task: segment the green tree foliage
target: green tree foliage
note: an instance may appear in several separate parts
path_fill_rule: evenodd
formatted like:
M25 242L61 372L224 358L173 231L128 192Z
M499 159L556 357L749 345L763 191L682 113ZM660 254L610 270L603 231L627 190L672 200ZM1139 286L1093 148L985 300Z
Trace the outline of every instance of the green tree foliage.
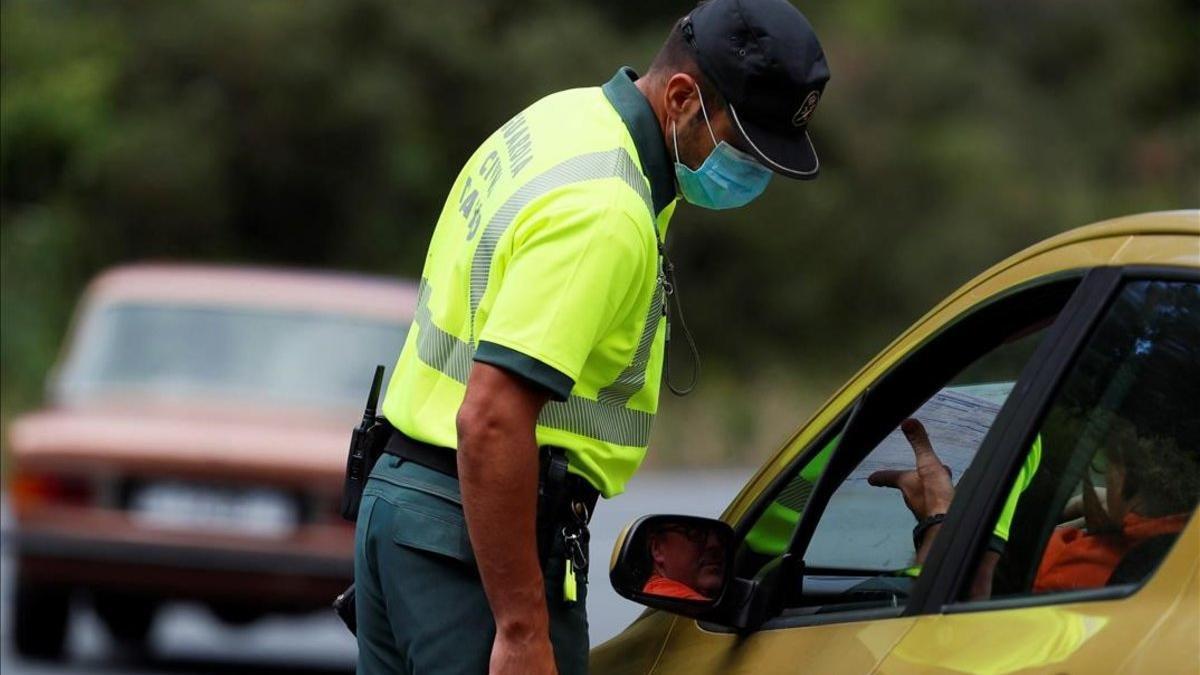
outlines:
M0 196L3 329L0 370L7 411L34 400L79 292L91 275L112 264L143 259L206 260L327 267L416 276L432 226L457 169L482 138L529 102L558 89L599 84L623 63L643 69L686 3L446 0L323 2L268 0L253 2L5 2L0 8ZM1047 235L1113 215L1197 205L1200 149L1200 12L1195 2L980 0L956 3L861 0L803 3L825 46L833 77L812 124L824 171L816 183L775 182L766 196L745 210L717 214L681 207L670 237L690 320L709 362L736 372L824 379L860 361L933 302L989 264Z

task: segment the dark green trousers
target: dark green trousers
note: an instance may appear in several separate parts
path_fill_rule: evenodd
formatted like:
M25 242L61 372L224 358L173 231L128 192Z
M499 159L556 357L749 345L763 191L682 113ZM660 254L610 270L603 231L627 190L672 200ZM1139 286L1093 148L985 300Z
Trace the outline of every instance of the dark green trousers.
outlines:
M462 509L458 481L416 464L385 454L377 463L366 486L357 523L355 550L355 573L359 675L390 673L486 673L496 628L473 557ZM566 675L586 673L589 644L586 611L586 578L579 574L578 603L565 604L562 595L564 569L561 542L556 540L553 553L544 570L552 642L559 672Z

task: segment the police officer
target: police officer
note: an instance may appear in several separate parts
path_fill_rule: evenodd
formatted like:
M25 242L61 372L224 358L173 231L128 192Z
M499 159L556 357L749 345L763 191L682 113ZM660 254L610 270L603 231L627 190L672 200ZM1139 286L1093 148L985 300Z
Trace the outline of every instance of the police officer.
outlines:
M415 319L388 385L382 413L396 430L365 488L357 525L355 564L360 672L579 673L587 671L586 524L597 497L620 494L643 458L657 407L664 352L669 265L664 263L662 241L679 197L702 208L721 209L743 206L761 193L774 173L803 180L817 177L819 164L806 129L829 75L820 44L805 17L785 0L710 0L679 20L643 78L623 67L604 86L553 93L516 115L482 143L459 174L437 222L424 265Z

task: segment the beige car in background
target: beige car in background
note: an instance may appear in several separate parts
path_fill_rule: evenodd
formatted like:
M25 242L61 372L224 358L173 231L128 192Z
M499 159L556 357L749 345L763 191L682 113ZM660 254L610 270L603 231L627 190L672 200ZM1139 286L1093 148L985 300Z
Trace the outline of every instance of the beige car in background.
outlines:
M201 601L227 622L248 622L267 612L324 608L352 579L353 525L340 519L339 508L349 431L360 420L375 364L392 365L410 326L417 296L416 284L361 276L224 267L141 265L110 270L92 283L83 298L62 355L49 380L46 408L15 420L10 428L11 472L6 476L14 519L5 536L5 551L16 558L15 610L11 625L18 651L27 656L56 657L62 654L71 601L86 598L120 645L143 649L157 608L170 599Z

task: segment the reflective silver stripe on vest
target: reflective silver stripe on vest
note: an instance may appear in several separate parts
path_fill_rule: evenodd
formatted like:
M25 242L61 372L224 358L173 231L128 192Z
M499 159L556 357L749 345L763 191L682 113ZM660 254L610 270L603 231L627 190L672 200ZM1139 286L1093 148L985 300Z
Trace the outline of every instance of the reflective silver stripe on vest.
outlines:
M469 345L458 338L444 331L433 322L428 305L430 290L427 280L422 278L418 293L418 303L414 316L414 322L419 328L417 340L417 353L420 360L441 373L461 383L466 384L472 364L474 350Z
M543 408L537 424L545 427L562 430L606 442L631 446L644 446L648 443L653 415L609 402L596 401L573 395L563 402L551 401ZM441 373L465 385L473 362L474 349L464 341L444 331L433 323L428 304L430 289L427 281L423 279L420 286L414 321L418 328L417 353L420 360ZM657 304L661 313L661 299Z
M653 223L654 217L650 192L637 165L623 147L610 150L585 154L567 159L536 176L516 190L492 215L481 236L472 261L470 292L470 340L474 345L476 332L474 322L477 309L488 286L495 247L520 211L532 201L557 188L584 181L618 177L638 193L647 207Z
M606 404L618 406L625 406L633 395L642 389L645 383L650 352L660 319L663 315L664 298L661 282L653 297L643 325L643 330L633 360L619 376L616 381L598 392L599 401Z
M653 414L627 408L614 406L577 396L571 395L565 402L553 401L546 404L538 418L539 425L568 432L614 444L643 447L648 445L653 418Z
M654 215L650 193L637 164L623 148L587 154L568 159L540 174L521 187L495 212L482 233L472 263L470 296L471 342L466 342L435 325L428 306L431 290L426 279L422 279L414 321L418 327L417 354L422 362L465 385L471 368L475 349L474 317L489 282L492 256L499 241L520 211L532 201L557 188L577 182L618 177L638 193L645 204L653 222ZM572 395L565 401L550 401L543 409L538 420L539 425L614 444L643 447L648 444L653 414L624 407L632 396L644 386L650 351L662 311L663 301L661 287L652 300L634 358L613 384L601 390L599 401Z

